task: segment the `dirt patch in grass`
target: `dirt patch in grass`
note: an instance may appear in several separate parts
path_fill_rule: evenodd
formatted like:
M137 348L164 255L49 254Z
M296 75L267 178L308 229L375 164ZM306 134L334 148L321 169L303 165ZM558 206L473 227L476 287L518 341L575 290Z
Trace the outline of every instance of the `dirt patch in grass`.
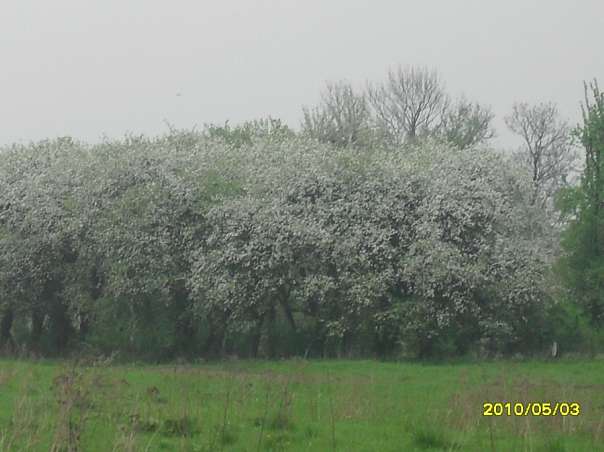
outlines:
M14 370L2 370L4 371L0 371L0 386L2 386L8 383L14 378L15 372Z

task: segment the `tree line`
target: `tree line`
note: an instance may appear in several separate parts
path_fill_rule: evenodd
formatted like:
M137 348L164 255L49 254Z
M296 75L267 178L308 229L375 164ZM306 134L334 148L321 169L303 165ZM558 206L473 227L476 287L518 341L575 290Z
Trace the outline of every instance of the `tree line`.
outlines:
M5 351L28 351L46 355L83 352L153 359L181 357L377 356L384 357L432 357L474 354L485 356L542 351L554 339L571 350L602 346L604 271L602 256L602 152L604 140L604 99L595 82L587 86L582 125L574 128L561 119L554 104L516 104L505 123L525 141L523 149L508 155L488 146L494 135L491 109L463 98L451 102L437 72L422 68L391 69L384 84L369 84L360 94L345 82L328 84L319 105L303 109L304 119L299 132L272 118L231 126L208 125L201 132L174 130L158 138L131 136L90 146L67 137L4 148L0 154L0 344ZM579 183L570 183L577 161L575 141L581 143L586 155Z

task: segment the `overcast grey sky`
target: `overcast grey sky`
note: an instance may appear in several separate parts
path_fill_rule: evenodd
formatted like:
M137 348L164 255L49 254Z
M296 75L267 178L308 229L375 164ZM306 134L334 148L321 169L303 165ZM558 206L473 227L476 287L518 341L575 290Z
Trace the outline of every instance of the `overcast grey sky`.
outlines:
M513 101L557 101L564 116L576 123L580 117L579 103L583 95L582 81L596 77L604 84L604 0L417 0L413 1L359 0L218 0L212 1L92 0L4 0L0 8L0 144L69 135L95 143L104 134L113 137L129 132L156 135L167 131L165 121L181 129L209 123L235 122L272 115L297 128L301 118L301 106L315 104L325 80L346 79L356 84L383 79L390 65L425 65L439 69L451 95L464 93L470 98L491 105L496 114L500 145L510 146L514 143L504 129L502 117L510 111Z

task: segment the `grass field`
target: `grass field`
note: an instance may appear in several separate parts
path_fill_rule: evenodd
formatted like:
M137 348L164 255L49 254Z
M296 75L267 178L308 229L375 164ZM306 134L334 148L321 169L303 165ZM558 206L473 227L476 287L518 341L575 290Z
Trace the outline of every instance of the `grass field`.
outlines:
M499 362L454 364L387 363L370 361L235 361L215 364L148 366L75 365L69 362L0 360L0 450L109 451L113 450L254 451L282 450L327 451L396 451L429 450L492 451L604 451L604 361ZM580 416L534 417L483 417L483 403L488 401L537 402L577 402L581 404Z

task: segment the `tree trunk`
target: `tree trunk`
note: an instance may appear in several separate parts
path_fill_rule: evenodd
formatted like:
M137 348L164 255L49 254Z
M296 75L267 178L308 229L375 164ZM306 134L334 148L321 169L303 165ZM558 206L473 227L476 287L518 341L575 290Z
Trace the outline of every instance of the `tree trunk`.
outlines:
M280 304L283 310L288 323L292 330L294 334L297 332L297 328L291 307L285 297L281 297Z
M50 313L51 317L52 332L54 337L54 346L56 347L56 351L60 353L64 352L67 346L71 333L72 326L67 313L67 309L61 300L55 299Z
M254 359L258 357L258 355L261 339L262 331L262 327L264 320L264 316L260 316L257 321L255 329L252 333L251 340L251 355Z
M195 348L194 340L197 331L188 311L189 303L189 293L184 284L184 281L178 281L171 286L170 290L175 318L175 337L176 335L175 347L177 353L185 352L187 354L191 354Z
M269 359L274 359L276 356L276 336L275 332L276 322L276 312L274 306L271 306L267 313L267 354Z
M351 336L349 332L344 332L342 337L341 346L341 356L348 358L350 357L351 343Z
M67 312L67 307L63 301L59 296L62 287L60 281L52 280L46 283L40 299L50 308L47 312L50 322L50 331L53 341L53 345L58 353L64 352L66 348L72 332L73 328Z
M31 326L30 343L31 349L35 352L39 352L40 348L40 342L42 334L43 326L43 319L44 317L38 308L33 308L31 315Z
M205 344L204 345L204 355L211 358L217 358L222 356L224 352L226 333L226 327L228 316L228 314L224 314L219 320L215 319L209 320L209 328L210 332Z
M4 347L8 345L10 348L13 344L12 335L11 331L14 318L14 314L12 308L10 307L5 310L4 314L0 323L0 346Z
M89 317L85 314L80 316L79 327L79 341L82 342L85 340L89 332L90 326L90 321Z

